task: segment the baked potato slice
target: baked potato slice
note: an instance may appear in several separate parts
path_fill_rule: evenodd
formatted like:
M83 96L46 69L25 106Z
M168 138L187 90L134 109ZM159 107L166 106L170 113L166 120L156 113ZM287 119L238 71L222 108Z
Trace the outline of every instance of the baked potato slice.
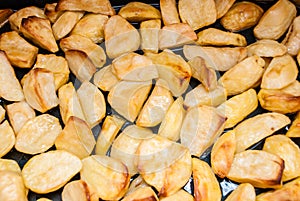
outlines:
M160 197L160 201L183 201L181 200L188 201L193 201L195 200L193 196L189 193L184 190L182 190L182 189L178 191L174 194L167 197Z
M137 201L135 200L144 201L159 201L159 200L156 194L152 189L151 187L140 187L131 193L125 196L121 201Z
M15 138L15 134L13 130L9 124L7 120L6 120L0 124L0 157L1 157L5 155L12 149L15 144L16 139Z
M264 39L263 39L255 42L248 46L247 47L248 52L248 56L251 56L256 55L262 57L275 57L282 56L287 53L287 49L286 46L274 40Z
M0 159L0 171L9 171L19 173L21 174L21 169L18 163L13 159Z
M149 187L149 186L144 180L140 174L139 177L138 175L135 179L134 178L131 182L127 192L125 196L126 196L140 188Z
M11 9L0 9L0 28L4 26L8 21L9 17L15 12Z
M161 20L157 19L153 20L150 20L144 21L140 23L140 28L141 44L141 48L144 52L148 52L157 53L159 48L159 34L161 27Z
M81 180L76 180L70 182L64 186L61 196L63 201L74 201L78 200L83 201L98 201L99 199L94 193L90 191L89 186L88 188L87 183Z
M1 106L0 107L0 124L5 118L6 110Z
M5 170L7 171L0 171L0 196L1 200L10 200L27 201L27 189L25 188L22 176L18 173L16 172Z
M55 23L55 21L65 12L63 11L56 11L56 9L57 3L47 3L44 8L44 13L50 21L51 23Z
M289 31L286 36L286 37L283 42L284 42L286 47L287 47L287 51L290 55L295 56L297 55L300 50L300 40L299 36L300 32L300 18L299 16L294 19L292 24L289 29Z
M232 6L234 4L235 0L215 0L215 3L217 15L217 19L218 19L224 16Z
M291 125L286 134L286 136L291 137L300 137L300 112L297 112L297 114Z
M93 81L94 84L103 91L110 91L119 81L119 80L116 75L112 72L112 67L113 66L109 65L102 68L94 74Z
M225 200L226 201L255 201L256 195L254 187L251 184L247 183L242 183L232 192L230 194Z
M180 23L180 21L177 7L176 0L160 0L160 6L161 14L164 25L168 25L173 24Z

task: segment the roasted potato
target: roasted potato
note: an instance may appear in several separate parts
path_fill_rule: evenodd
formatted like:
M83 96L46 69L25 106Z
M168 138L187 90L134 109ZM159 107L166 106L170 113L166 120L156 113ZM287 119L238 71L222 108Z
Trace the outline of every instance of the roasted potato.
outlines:
M286 136L291 137L300 137L300 112L298 112L289 129L286 134Z
M173 24L180 23L180 21L177 8L176 1L177 0L160 0L160 6L161 14L164 25L168 25Z
M183 191L182 189L178 191L174 194L170 196L166 197L160 197L160 201L183 201L181 200L188 201L193 201L195 200L193 196L189 193L184 190Z
M255 42L248 46L247 47L248 52L248 56L251 56L256 55L262 57L273 57L282 56L287 53L287 48L282 44L274 40L264 39L263 39Z
M5 118L6 110L1 106L0 107L0 124Z
M297 55L300 50L300 40L299 36L300 32L300 18L299 16L295 18L291 26L290 27L289 31L284 40L285 46L287 47L287 51L289 54L294 56Z
M56 11L56 9L57 3L47 3L44 8L44 14L47 16L51 23L55 23L55 21L65 12L63 11Z
M21 169L17 162L13 159L0 159L0 171L9 171L19 173L21 174Z
M116 75L112 72L112 67L113 66L109 65L102 68L94 74L93 79L93 83L99 88L103 91L110 91L119 81L119 80Z
M0 124L0 158L5 155L12 149L14 145L16 140L15 139L15 135L13 130L9 124L7 120Z
M125 196L121 201L127 201L144 200L155 201L159 201L159 200L156 194L152 189L151 187L140 187L131 193Z
M133 192L140 188L149 187L149 186L144 180L140 174L139 177L138 175L135 179L134 178L131 182L127 192L125 196L128 195Z
M97 201L100 199L94 194L96 193L91 192L88 186L87 187L87 183L81 180L76 180L70 182L64 186L61 196L63 201Z
M218 19L224 16L232 6L234 4L235 0L216 0L215 3L217 15L217 19Z
M254 187L251 184L247 183L242 183L232 192L230 194L225 200L226 201L255 201L256 195Z
M15 12L11 9L0 9L0 28L4 26L8 21L9 17Z
M161 20L157 19L153 20L150 20L144 21L140 23L140 28L141 44L141 48L144 52L148 52L157 53L159 48L159 34L161 27Z

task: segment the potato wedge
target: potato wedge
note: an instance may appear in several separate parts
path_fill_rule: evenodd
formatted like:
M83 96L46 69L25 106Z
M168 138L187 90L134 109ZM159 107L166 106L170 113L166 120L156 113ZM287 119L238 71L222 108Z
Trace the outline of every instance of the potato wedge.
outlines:
M71 32L71 31L80 19L83 17L84 13L85 12L73 11L66 11L58 18L52 26L53 34L56 40L59 40L63 38Z
M197 37L196 33L194 31L188 24L184 23L179 23L175 24L166 25L160 30L159 35L159 49L164 50L162 49L173 48L178 47L187 44L193 44Z
M14 70L9 61L5 53L6 52L0 51L0 66L1 64L0 73L0 78L1 76L0 83L0 97L4 98L5 100L12 101L20 101L24 100L24 95L20 84L17 78L16 77Z
M127 168L124 164L117 160L106 156L92 155L82 160L83 167L80 172L81 179L87 183L92 192L95 192L98 197L103 200L118 200L123 197L128 188L130 180L130 176L128 172Z
M118 13L118 15L119 15L130 22L139 22L154 19L161 19L161 15L159 10L152 6L148 4L141 2L130 2L123 6Z
M254 187L251 184L247 183L242 183L232 192L231 193L225 200L226 201L255 201L256 195Z
M235 0L215 0L215 3L217 15L217 19L218 19L224 16L232 6L234 4Z
M205 26L212 24L216 21L217 17L217 12L216 8L215 1L211 0L208 0L204 2L189 0L179 0L178 5L179 12L182 22L187 23L195 30L199 29Z
M224 115L227 119L225 124L225 128L229 128L233 127L240 122L258 107L258 100L256 92L254 89L250 89L246 91L229 99L220 105L218 107L219 112L224 113Z
M58 137L62 130L61 126L59 122L58 118L55 117L48 114L43 114L28 120L21 129L18 133L16 137L15 148L20 152L33 155L36 154L41 153L46 151L53 146L56 139Z
M87 183L81 180L76 180L71 182L70 182L64 186L61 196L63 201L98 201L99 199L94 193L90 191L89 186L88 188Z
M9 18L14 12L12 9L1 9L0 12L0 28L1 28L7 23Z
M182 190L180 190L174 194L170 196L166 197L160 197L160 201L183 201L181 200L188 201L194 201L194 197L189 193L184 190L180 189Z
M133 201L137 200L146 201L159 201L156 194L152 189L151 187L141 187L137 189L123 198L121 201Z
M285 182L300 176L300 150L298 146L288 137L284 135L275 135L267 138L264 144L263 151L265 151L276 155L283 159L285 164L283 172L282 181Z
M0 124L5 118L6 110L1 106L0 107Z
M197 44L202 45L222 46L240 46L242 47L247 45L247 43L246 38L242 35L240 34L223 31L215 28L208 28L202 31L201 31L197 34L198 38L197 40Z
M290 55L295 56L297 55L300 50L300 36L299 38L300 30L300 18L299 16L294 19L292 24L290 27L289 31L284 40L285 46L287 47L287 51Z
M265 113L257 115L251 118L245 120L235 127L234 130L235 131L237 144L236 151L238 153L248 148L252 145L258 142L264 138L271 135L271 134L287 125L291 122L289 118L285 115L273 112L271 113Z
M52 27L51 29L50 21L47 19L42 18L34 16L31 16L27 18L23 18L21 24L20 31L23 35L34 43L42 48L54 53L58 51L59 50L53 34Z
M4 122L0 124L0 158L5 155L12 149L14 145L16 140L15 139L15 135L13 130L9 124L8 121L4 121Z
M76 24L71 33L71 35L80 35L88 38L94 42L95 43L99 43L103 42L104 38L104 26L108 19L108 16L100 14L96 14L90 13L88 14L87 14Z
M123 54L124 53L132 52L138 50L138 49L140 45L140 36L138 31L126 20L120 16L119 15L115 15L115 16L110 17L104 27L105 42L106 52L109 58L115 58Z
M135 120L139 113L142 108L143 105L146 100L149 93L152 85L151 81L142 82L122 81L115 85L109 93L107 99L112 108L121 115L128 120L132 122Z
M160 6L161 14L164 25L168 25L173 24L180 23L180 21L177 8L176 1L174 0L160 0Z
M22 170L22 176L24 180L25 186L34 192L42 194L52 192L60 188L66 184L69 180L79 172L82 167L82 164L79 158L68 152L60 150L54 150L56 151L51 151L37 155L33 156L25 165Z
M265 71L262 77L261 88L266 89L281 89L296 81L298 70L296 63L292 57L290 55L286 54L286 55L278 57L273 58L271 62Z
M33 69L36 68L43 68L48 70L52 72L54 76L54 82L56 91L57 90L63 85L66 84L69 78L69 73L70 73L69 69L68 64L65 58L61 56L57 56L54 54L38 54L37 57L35 65L34 64Z
M19 173L10 171L0 171L0 199L3 200L10 200L27 201L27 191L24 185L24 183L22 177Z
M234 130L230 130L222 135L218 138L213 146L211 153L211 165L213 172L221 178L222 178L226 177L229 171L233 161L236 147L236 141L235 134Z
M55 23L56 20L62 15L64 11L56 11L56 9L57 3L47 3L44 8L44 14L47 16L51 23Z
M18 67L25 68L31 68L36 58L38 52L38 48L34 46L29 43L24 39L15 31L10 31L12 32L6 32L1 34L0 39L0 49L4 51L5 51L6 54L11 64Z
M144 180L140 174L139 177L138 175L135 179L134 178L131 182L127 192L125 196L126 196L140 188L149 187L149 186Z
M106 56L104 51L102 47L98 45L93 43L90 39L83 36L77 35L72 35L66 38L65 38L60 41L60 45L61 49L65 52L67 51L76 50L81 51L88 55L92 62L96 67L102 67L106 62Z
M206 149L210 147L216 139L222 132L224 128L226 118L215 109L214 107L202 105L200 105L190 109L187 113L184 119L180 133L181 143L183 145L189 149L192 155L198 156L198 157L202 155Z
M119 81L119 80L116 75L112 72L112 67L113 66L109 65L102 68L94 74L93 81L94 85L95 85L103 91L110 91Z
M161 27L161 20L157 19L153 20L149 20L141 22L140 27L141 44L141 48L144 52L148 52L157 53L159 48L159 34Z
M228 94L228 96L233 95L235 95L243 92L255 86L255 85L261 78L263 76L264 70L263 68L265 64L265 61L260 57L255 55L250 57L249 57L237 64L232 68L225 72L221 78L219 80L220 84L222 84L226 90Z
M250 44L252 45L247 46L248 52L248 56L251 56L256 55L262 57L273 57L282 56L287 53L287 48L282 44L274 40L264 39L263 40L259 40L254 43Z
M210 66L216 70L221 71L226 71L228 70L241 61L245 58L247 57L247 49L244 47L233 47L235 48L227 47L220 48L216 47L204 47L193 45L185 45L183 48L183 52L185 57L189 60L197 56L199 56L205 59L209 66Z
M207 163L196 158L193 158L192 161L193 166L192 168L193 172L194 192L195 200L198 201L198 200L205 201L220 201L222 196L220 187L216 177L210 167Z
M284 163L283 159L273 154L264 151L258 150L248 150L239 153L235 155L232 165L227 177L233 181L243 183L251 183L254 187L263 188L278 188L282 186L282 176L284 168ZM239 145L239 143L236 144Z
M12 159L0 159L0 171L9 171L19 173L21 174L21 169L16 161Z
M287 137L300 137L300 112L298 112L296 116L291 125L286 134Z
M226 29L233 32L241 31L248 28L252 27L257 24L264 12L262 8L256 4L252 2L244 1L240 2L238 2L232 5L232 6L226 14L221 18L220 22L223 26Z
M53 73L46 69L40 68L36 68L34 69L33 69L27 74L23 77L23 90L25 98L28 104L33 108L43 113L57 106L59 102L55 92L55 88L54 77Z
M158 79L160 80L157 80L154 88L148 99L145 103L139 114L139 115L136 121L136 125L143 127L153 127L158 125L163 119L169 108L172 104L174 102L172 94L169 89L168 83L164 80L162 79Z
M271 39L276 40L280 38L286 31L296 16L297 11L295 5L291 2L287 0L279 0L271 7L265 12L255 27L253 31L256 38L261 39Z

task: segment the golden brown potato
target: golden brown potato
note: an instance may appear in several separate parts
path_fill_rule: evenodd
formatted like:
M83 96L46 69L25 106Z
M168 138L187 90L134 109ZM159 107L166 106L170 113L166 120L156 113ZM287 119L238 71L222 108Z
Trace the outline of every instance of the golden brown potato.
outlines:
M130 22L139 22L154 19L160 19L161 17L160 11L152 6L148 4L140 2L130 2L121 8L118 14L119 15Z
M198 201L220 201L222 196L220 187L218 181L210 167L207 163L199 159L195 158L192 159L193 165L193 172L194 192L195 200Z
M38 68L34 68L27 74L23 77L23 90L25 98L28 104L33 108L43 113L57 106L59 102L55 92L55 88L54 77L53 73L47 70L48 69Z
M183 201L181 200L188 201L193 201L195 200L193 196L189 193L182 189L178 191L174 194L167 197L160 197L160 201Z
M180 23L180 21L177 8L176 1L177 0L160 0L160 6L161 14L164 25L168 25L173 24Z
M0 49L4 51L5 51L6 54L11 64L18 67L25 68L31 68L36 58L38 52L38 48L34 46L29 43L24 39L15 31L10 31L12 32L6 32L1 34L0 39Z
M11 9L0 9L0 28L4 26L8 21L9 17L15 12Z
M144 52L148 52L157 53L159 48L159 34L161 26L161 20L157 19L153 20L149 20L141 22L140 26L141 44L141 48Z
M47 3L44 8L44 12L46 16L47 16L51 23L55 23L56 20L62 15L64 11L56 11L56 9L57 3Z
M210 106L200 105L190 109L187 113L184 119L181 129L180 136L181 140L181 144L190 149L191 155L199 156L203 154L206 149L210 147L217 138L222 132L224 128L226 118L218 112L216 108Z
M109 0L100 0L102 1L94 0L89 1L81 0L59 0L57 5L56 8L57 11L65 10L76 11L85 11L94 13L98 13L106 15L115 15L115 11L112 7Z
M28 160L22 170L22 176L24 180L25 186L35 193L45 194L57 190L63 186L74 176L81 170L82 166L81 160L79 158L68 152L60 150L54 150L56 151L51 151L34 156Z
M104 26L108 19L108 16L100 14L96 14L90 13L88 14L87 14L76 24L71 33L71 35L80 35L88 38L94 42L95 43L99 43L103 42L104 38Z
M254 35L259 39L271 39L276 40L280 38L286 31L296 16L297 11L295 5L291 2L287 0L279 0L271 7L265 12L254 29Z
M23 35L34 43L42 48L54 53L58 51L59 50L53 34L52 27L51 29L50 21L47 19L42 18L34 16L30 16L30 17L22 19L21 28L20 26L20 31Z
M300 137L300 112L298 112L289 129L286 134L286 136L291 137Z
M189 60L197 56L199 56L205 59L209 66L210 66L216 70L221 71L226 71L228 70L241 61L245 58L247 57L247 49L244 47L233 47L235 48L227 47L204 47L193 45L185 45L183 48L183 52L185 57Z
M235 0L215 0L215 3L217 15L217 19L218 19L224 16L232 6L234 4Z
M94 74L93 81L94 84L103 91L110 91L119 81L119 80L116 75L112 72L112 68L111 65L109 65L102 68Z
M300 30L300 18L299 16L295 18L291 26L290 27L289 31L287 34L285 39L284 40L285 46L287 47L287 51L289 54L294 56L297 55L300 50L300 36L299 38Z
M0 124L0 158L8 153L13 147L15 143L15 135L13 130L9 124L7 120Z
M232 192L230 194L225 200L226 201L255 201L256 195L254 187L251 184L247 183L242 183Z
M234 129L236 136L237 143L236 152L238 153L248 148L252 145L258 142L264 138L271 135L271 134L287 125L291 122L289 118L285 115L273 112L271 113L267 113L259 114L242 122L234 128Z
M138 31L126 20L120 16L119 15L115 15L111 17L110 17L104 27L105 42L106 52L109 58L115 58L123 54L124 53L132 52L138 50L138 49L140 45L140 36Z
M243 2L238 2L233 5L225 15L221 18L220 22L223 26L227 30L235 32L243 30L251 27L257 24L263 14L263 10L261 7L254 3L246 1L241 1Z
M218 138L213 146L211 153L211 165L213 172L221 178L225 178L230 170L234 157L234 155L236 147L236 143L235 134L234 130L230 130L222 135Z
M249 57L237 64L232 68L225 72L221 78L219 80L220 84L223 85L229 95L235 95L243 92L255 86L256 83L260 80L263 75L265 62L261 57L255 55L250 57Z
M76 180L71 182L70 182L64 187L61 195L63 201L98 201L99 199L94 193L90 191L89 186L88 188L87 183L81 180Z
M227 176L230 180L241 183L251 183L254 187L263 188L278 188L282 186L282 180L281 180L284 168L284 161L278 156L264 151L258 150L249 150L241 152L235 155L231 168Z
M36 154L41 153L46 151L53 146L56 139L62 130L61 126L59 122L58 118L55 117L48 114L43 114L28 120L17 134L16 139L15 148L20 152L33 155Z
M6 111L1 105L0 107L0 123L5 119L5 115Z
M248 56L251 56L256 55L262 57L273 57L282 56L287 53L287 48L282 44L274 40L264 39L260 40L259 40L254 43L250 44L252 45L247 46L248 52Z
M10 171L0 171L0 199L3 200L10 200L27 201L27 191L24 185L23 179L21 175L19 173Z
M21 169L18 163L13 159L0 159L0 171L10 171L14 172L21 173Z
M198 37L197 42L199 45L203 45L222 46L246 46L247 44L246 38L243 35L229 32L224 31L214 28L208 28L202 31L197 34Z
M207 0L203 2L191 0L179 0L178 5L179 12L182 22L187 23L192 27L192 29L196 30L208 25L212 24L216 21L217 17L216 5L214 0Z
M52 27L53 33L54 36L56 40L59 40L63 38L71 32L71 31L79 20L83 17L84 13L85 12L73 11L66 11L56 20Z
M152 189L151 187L141 187L137 189L123 198L121 201L137 201L135 200L144 201L159 201L156 194Z

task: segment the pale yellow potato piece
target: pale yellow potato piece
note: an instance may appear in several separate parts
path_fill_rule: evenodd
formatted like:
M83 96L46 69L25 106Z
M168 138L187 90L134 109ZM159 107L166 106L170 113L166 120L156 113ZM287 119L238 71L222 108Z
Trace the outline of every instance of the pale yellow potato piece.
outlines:
M96 86L89 82L85 81L81 85L77 91L77 92L79 99L87 124L92 128L101 122L104 117L105 117L106 111L106 105L104 96L102 93Z
M144 139L140 144L137 150L136 154L138 158L137 161L137 165L139 172L143 178L148 184L152 186L158 191L158 195L164 197L170 196L175 193L179 190L186 184L189 179L191 175L192 169L192 161L190 153L188 149L183 146L179 144L162 137L158 135L154 135L152 138Z
M123 198L121 201L134 201L138 200L143 201L159 201L159 200L156 194L152 189L151 187L140 187Z
M125 19L118 15L113 15L115 16L110 17L106 24L105 23L104 30L105 42L106 52L109 58L115 58L125 53L132 52L138 50L138 49L140 45L140 35L138 31Z
M53 201L51 199L45 198L41 198L37 199L37 201Z
M255 36L259 39L271 39L276 40L280 38L286 31L296 16L297 11L295 5L291 2L287 0L279 0L271 7L265 12L254 29L253 31Z
M6 100L11 101L21 101L24 99L24 95L20 84L17 78L16 77L14 70L9 61L5 53L6 52L0 51L0 67L1 65L0 72L0 78L1 76L0 83L0 97L1 97Z
M15 135L13 130L9 124L7 120L0 124L0 158L8 153L13 147L15 143L16 139L15 140Z
M43 113L57 106L59 102L57 96L55 92L55 88L54 75L52 72L46 69L42 68L33 68L29 73L24 76L22 81L23 83L23 90L25 98L28 104L34 109L39 111Z
M287 53L287 49L286 46L274 40L264 39L260 40L259 40L254 43L253 43L248 46L247 45L248 52L248 56L251 56L256 55L262 57L273 57L282 56Z
M171 91L173 95L173 96L178 97L182 95L187 89L189 86L189 82L192 75L191 69L187 62L180 56L175 54L171 52L164 51L158 54L148 54L148 55L156 66L158 71L159 77L167 82Z
M237 64L232 68L225 72L221 78L219 80L220 84L226 89L228 95L235 95L243 92L255 86L255 85L261 78L263 76L264 70L263 68L265 64L265 61L260 57L255 55L250 57L249 57Z
M51 23L55 23L56 20L62 15L64 11L56 11L56 9L57 3L47 3L44 8L44 14L47 16Z
M59 105L60 112L62 119L62 121L66 124L70 116L75 116L83 120L85 120L85 117L82 110L78 96L72 83L70 82L61 87L58 91L58 95L60 104Z
M15 31L19 31L22 21L23 18L26 18L30 16L34 16L42 18L47 18L45 15L43 10L37 7L33 6L29 6L21 9L16 12L9 17L9 21L11 29Z
M119 15L130 22L139 22L154 19L160 19L161 17L160 11L154 7L148 4L141 2L130 2L123 6L118 13L118 15Z
M68 152L60 150L54 150L56 151L51 151L37 155L33 156L25 165L22 170L22 176L24 180L25 186L32 191L36 193L42 194L52 192L59 189L63 186L74 176L81 170L82 164L79 158Z
M178 47L187 44L193 44L197 37L196 33L194 31L188 24L184 23L179 23L175 24L172 24L163 26L159 33L159 49L164 50L162 49L173 48Z
M258 150L248 150L239 153L235 155L231 168L227 176L230 180L241 183L251 183L254 187L263 188L278 188L282 186L282 180L281 180L284 168L284 161L278 156L264 151Z
M218 19L224 16L232 6L234 4L235 0L215 0L215 3L217 15L217 19Z
M5 118L6 110L1 106L0 107L0 124Z
M281 89L296 81L298 72L298 69L295 60L288 54L286 54L286 55L278 57L273 58L271 62L265 71L262 77L261 86L261 88L266 89Z
M225 178L230 170L234 157L236 146L236 142L235 133L232 129L222 135L218 138L213 146L211 153L211 165L213 172L221 178Z
M81 180L85 181L88 185L92 192L95 192L98 197L103 200L118 200L123 197L127 190L130 182L130 176L126 166L118 160L106 156L92 155L82 160L83 166L80 173Z
M142 108L143 105L146 100L149 93L152 85L152 81L139 82L125 81L121 81L115 85L109 93L107 99L112 108L121 115L128 120L132 122L135 120L139 113Z
M206 60L209 66L210 66L216 70L221 71L226 71L228 70L241 61L245 58L247 57L247 49L244 47L204 47L193 45L185 45L183 48L183 52L185 57L189 60L197 56L199 56Z
M299 199L300 195L300 178L298 178L294 180L287 183L282 186L282 188L264 193L261 194L256 197L256 201L276 201L291 200L295 200Z
M243 2L238 2L232 5L232 6L225 15L221 18L220 22L223 26L226 29L234 32L243 30L251 27L257 24L264 12L262 8L254 3L246 1L241 1Z
M84 14L84 12L74 11L66 11L58 18L52 26L53 34L56 40L59 40L63 38L70 33L76 24L82 18Z
M160 0L160 6L161 14L164 25L168 25L173 24L180 23L180 21L177 8L176 1L177 0Z
M151 59L143 55L140 55L136 53L132 52L130 53L124 54L118 57L112 61L112 73L114 73L120 80L137 81L146 81L158 78L158 73L156 67L153 63Z
M300 150L297 144L296 144L288 137L284 135L273 135L275 136L268 137L265 142L264 144L263 151L265 151L274 154L278 156L284 160L284 167L282 179L283 182L293 179L300 176Z
M58 46L55 40L51 26L50 21L47 19L42 18L34 16L30 16L30 17L22 19L21 27L20 28L20 32L28 39L40 47L54 53L58 51Z
M10 201L14 200L23 201L27 201L27 191L24 185L24 183L22 177L19 173L11 171L0 171L0 200Z
M258 100L256 92L254 89L250 89L238 95L236 95L226 101L220 105L218 107L219 112L223 113L226 117L227 119L225 124L225 128L229 128L233 127L240 122L258 107Z
M200 105L190 109L187 113L184 119L180 133L181 143L183 145L189 149L192 155L197 156L201 156L207 148L211 146L224 129L225 122L226 118L222 114L218 112L216 108L210 106Z
M126 196L135 191L139 189L140 188L149 187L149 186L144 180L140 174L139 176L132 180L128 189L125 196Z
M10 104L6 106L7 113L9 120L10 124L11 124L14 131L17 136L18 133L24 125L28 120L33 118L36 116L35 111L24 101L20 101L22 102L17 102Z
M96 14L90 13L88 14L87 14L76 24L71 33L71 35L80 35L86 37L90 39L95 43L99 43L103 42L104 38L104 26L108 19L108 16L100 14Z
M6 32L1 34L0 39L0 49L4 51L5 51L6 54L11 64L18 67L25 68L31 68L36 58L38 52L38 48L34 46L29 43L24 39L15 31L10 31L12 32Z
M180 96L172 103L166 113L161 123L158 131L158 135L160 135L170 140L174 141L178 141L180 137L180 132L183 121L185 115L185 111L183 107L183 98Z
M207 163L196 158L193 158L192 160L193 168L192 166L193 174L194 193L195 199L197 201L199 200L204 201L217 201L221 200L222 194L221 195L221 190L217 179L214 174L211 168Z
M116 75L112 72L112 67L113 66L109 65L102 68L94 74L93 81L94 84L99 88L104 91L110 91L119 81L119 80Z
M224 87L219 84L217 85L216 89L215 89L211 91L207 91L203 84L201 84L199 85L187 93L184 100L184 107L188 109L199 105L217 106L219 105L226 101L227 97L227 93Z
M300 137L300 112L298 112L289 129L286 134L286 136L291 137Z
M21 173L21 169L16 161L12 159L0 159L0 171L10 171L18 173Z
M77 117L71 116L68 120L64 128L55 141L55 147L59 150L63 150L68 151L68 152L73 154L79 158L82 159L90 155L92 152L96 143L93 135L92 131L87 123L83 120Z
M53 146L56 139L58 137L62 130L59 120L55 117L48 114L43 114L28 120L21 129L18 133L16 139L15 148L20 152L28 154L36 154L41 153L46 151Z
M169 108L172 104L174 102L172 94L169 89L168 83L164 80L160 79L158 80L157 80L154 88L148 99L145 103L136 121L136 125L144 127L153 127L158 125L162 121L166 114Z
M100 130L99 135L97 139L96 145L95 152L97 155L106 155L106 154L108 150L115 138L121 128L125 122L125 120L115 115L110 116L109 114L105 119Z
M54 76L55 90L59 89L62 85L66 84L69 78L69 73L70 73L69 69L68 64L65 58L61 56L57 56L54 54L38 54L37 56L35 66L34 64L33 69L36 68L44 68L52 72Z
M150 20L144 21L140 23L140 28L141 44L141 48L144 52L148 52L157 53L159 48L159 34L161 27L161 20L157 19L153 19L155 20Z
M76 180L71 182L70 182L67 184L65 186L62 192L61 196L63 201L97 201L100 199L92 192L91 192L85 181L80 180Z
M290 27L289 31L284 40L285 45L287 48L287 52L291 55L295 56L299 53L300 49L300 18L299 16L295 18L291 26Z
M106 55L102 47L96 44L90 39L86 37L79 35L72 35L70 36L65 38L60 41L60 45L61 49L65 52L69 50L76 50L84 52L90 59L95 66L98 67L102 67L106 62Z
M182 21L187 23L195 30L199 29L205 26L212 24L216 21L217 17L217 12L215 2L214 0L208 0L203 2L190 0L179 0L178 4L179 14Z
M256 196L254 187L251 184L247 183L242 183L232 192L230 194L225 200L226 201L255 201Z
M180 190L174 194L167 197L160 197L160 201L184 201L182 200L187 201L193 201L195 200L193 196L189 193L184 190L180 189L182 190Z
M265 113L259 114L255 116L245 120L235 127L234 129L236 137L237 144L236 151L238 153L248 148L252 145L258 142L266 137L271 135L271 134L287 125L291 122L289 118L282 114L273 112L271 113Z
M197 34L198 38L196 42L200 45L204 45L221 46L246 46L247 44L246 38L242 35L240 34L223 31L215 28L208 28L202 31Z
M62 10L81 11L85 11L94 13L98 13L106 15L115 15L115 11L111 5L109 0L100 0L102 1L94 0L89 1L81 0L60 0L57 5L56 10L58 11Z

